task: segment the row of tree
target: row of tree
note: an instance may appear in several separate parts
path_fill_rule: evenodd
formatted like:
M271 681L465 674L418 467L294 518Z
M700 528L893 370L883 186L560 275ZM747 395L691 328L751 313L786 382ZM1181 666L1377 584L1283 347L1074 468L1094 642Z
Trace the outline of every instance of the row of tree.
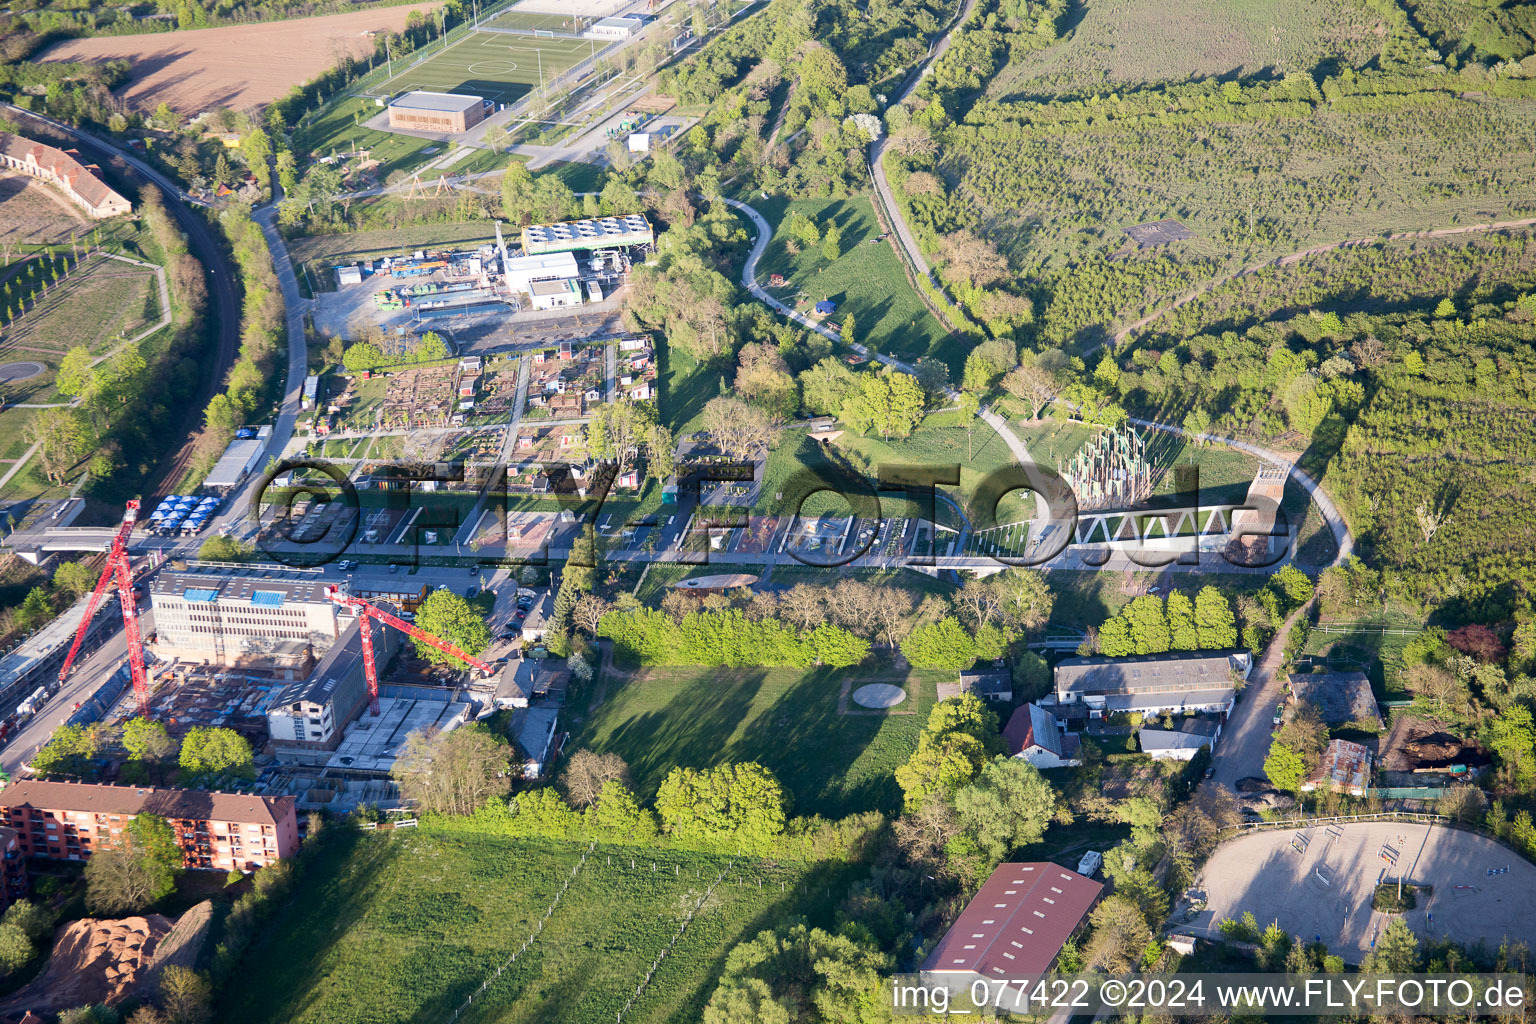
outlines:
M616 652L626 660L643 665L711 665L727 667L808 667L812 665L847 667L863 661L870 649L869 642L837 626L823 623L804 630L769 619L752 620L738 610L689 612L679 621L661 611L638 608L626 611L611 611L603 616L596 634L612 641Z
M127 758L122 770L124 781L145 782L165 782L175 771L178 783L189 788L214 786L229 781L254 777L252 747L240 733L224 727L191 727L177 743L162 723L135 717L119 726L106 722L59 726L31 761L31 771L40 777L74 779L95 778L97 762L121 750Z
M1112 657L1163 653L1168 651L1225 650L1237 647L1238 633L1235 617L1227 597L1212 585L1199 590L1193 601L1182 591L1171 591L1165 600L1152 594L1134 598L1120 613L1105 621L1098 631L1097 648L1099 653Z

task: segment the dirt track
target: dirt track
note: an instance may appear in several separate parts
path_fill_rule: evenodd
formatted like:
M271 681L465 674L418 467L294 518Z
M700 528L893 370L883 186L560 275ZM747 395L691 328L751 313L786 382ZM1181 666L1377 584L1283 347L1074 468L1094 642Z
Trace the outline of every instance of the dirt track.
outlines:
M178 111L190 114L217 108L243 109L279 98L295 85L311 80L347 55L359 56L372 51L373 42L364 34L371 30L400 31L410 12L435 10L437 3L423 3L346 14L195 30L71 40L47 50L42 60L95 61L126 59L133 64L129 83L119 95L137 110L152 111L162 100Z
M1500 221L1468 225L1459 227L1400 232L1345 240L1317 246L1253 265L1211 280L1142 318L1119 329L1113 336L1114 344L1121 344L1132 334L1174 310L1210 292L1231 280L1254 273L1269 267L1293 265L1307 258L1338 249L1373 245L1383 241L1400 241L1446 237L1536 226L1536 217L1518 220Z

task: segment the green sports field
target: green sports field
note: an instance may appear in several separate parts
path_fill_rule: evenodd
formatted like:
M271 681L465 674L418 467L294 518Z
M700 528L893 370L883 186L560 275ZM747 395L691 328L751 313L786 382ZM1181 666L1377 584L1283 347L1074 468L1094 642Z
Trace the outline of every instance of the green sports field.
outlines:
M489 27L472 32L443 49L437 49L422 62L389 78L374 91L381 93L398 94L416 89L477 95L501 104L511 103L533 89L542 79L547 80L594 54L603 44L599 41L561 36L551 38L496 31Z

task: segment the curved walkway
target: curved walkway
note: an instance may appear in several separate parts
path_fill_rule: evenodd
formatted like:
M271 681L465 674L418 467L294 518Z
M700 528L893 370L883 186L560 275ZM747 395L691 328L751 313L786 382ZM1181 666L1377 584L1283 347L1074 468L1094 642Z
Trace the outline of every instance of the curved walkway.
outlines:
M895 234L913 269L918 274L932 278L932 272L900 211L883 168L883 157L889 136L883 135L870 146L871 178L879 200L887 212ZM966 0L949 29L933 45L928 56L900 94L888 107L894 107L905 101L930 72L935 63L950 47L954 33L969 19L975 8L977 0ZM923 296L924 304L931 306L927 297Z
M1342 515L1318 482L1294 462L1276 453L1245 441L1208 434L1190 434L1179 426L1130 417L1136 425L1208 443L1219 443L1247 453L1285 469L1315 502L1333 536L1337 551L1333 564L1341 564L1353 553L1354 540ZM758 264L772 236L772 228L761 214L748 204L728 198L724 202L748 216L758 232L742 270L741 283L759 300L796 323L836 341L842 341L837 333L786 305L761 286L757 278ZM978 414L1004 441L1036 488L1037 519L1049 519L1044 479L1038 475L1038 467L1027 447L1011 430L1004 418L989 408L982 408ZM871 352L864 346L854 343L853 348L862 355L904 372L914 372L910 365L886 355Z
M1337 550L1333 565L1343 564L1353 552L1354 540L1342 515L1318 482L1294 462L1272 451L1244 441L1210 434L1186 432L1182 427L1159 423L1135 417L1128 417L1129 422L1148 428L1179 435L1197 441L1222 444L1258 457L1286 470L1307 493L1317 506L1332 534Z

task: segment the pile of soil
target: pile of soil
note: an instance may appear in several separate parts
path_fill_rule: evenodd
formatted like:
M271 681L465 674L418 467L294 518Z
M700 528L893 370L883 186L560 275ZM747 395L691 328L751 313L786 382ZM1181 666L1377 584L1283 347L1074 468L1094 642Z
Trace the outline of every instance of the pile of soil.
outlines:
M71 922L57 931L51 956L41 975L0 1003L0 1016L8 1017L29 1011L47 1016L77 1006L118 1003L136 992L142 994L154 988L164 967L172 963L190 967L196 960L212 916L212 902L206 900L187 911L175 922L156 914L112 920L84 919Z
M172 930L172 922L159 914L113 920L80 919L59 929L48 965L36 979L0 1004L0 1013L19 1013L27 1010L48 1015L76 1006L117 1002L128 995L153 961L155 949L161 939Z
M1389 771L1412 771L1417 768L1436 768L1459 764L1480 767L1490 760L1485 752L1451 733L1443 723L1434 720L1400 718L1383 743L1382 767Z

